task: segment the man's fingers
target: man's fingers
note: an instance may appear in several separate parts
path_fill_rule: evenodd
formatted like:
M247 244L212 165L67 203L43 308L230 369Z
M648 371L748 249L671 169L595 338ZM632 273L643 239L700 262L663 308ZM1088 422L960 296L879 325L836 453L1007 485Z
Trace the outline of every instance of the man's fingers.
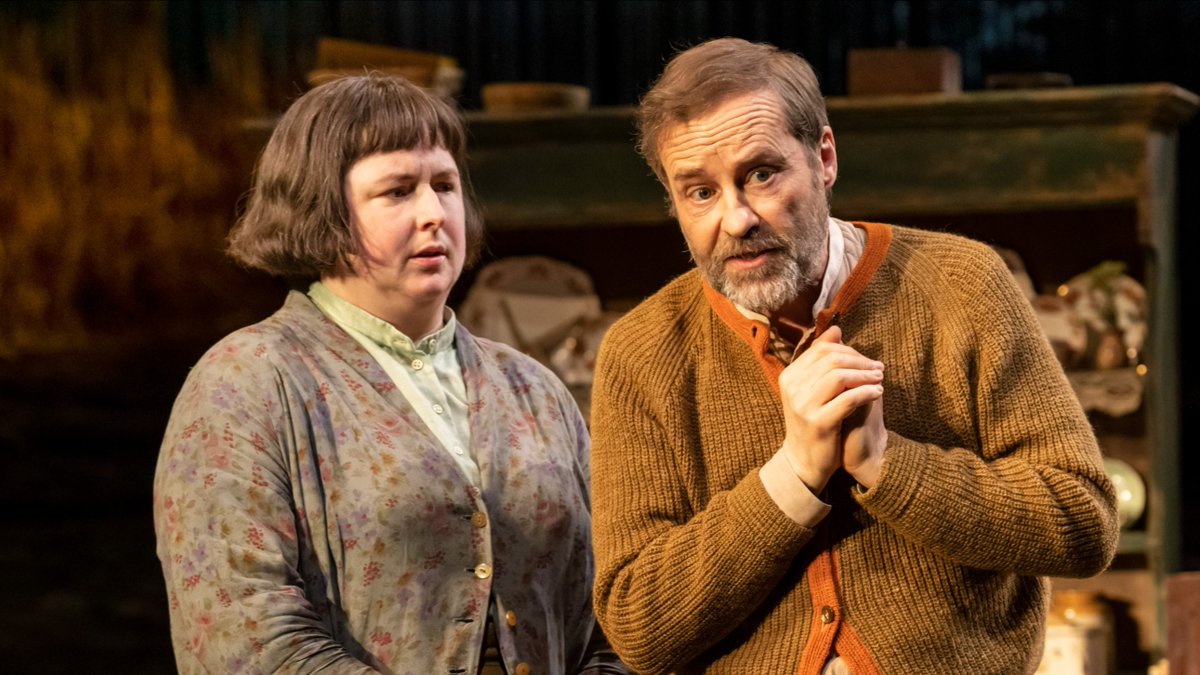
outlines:
M831 429L836 426L857 407L882 397L882 371L840 370L829 373L818 381L806 387L801 382L788 389L781 389L786 406L796 415L814 426Z
M820 334L814 339L813 344L822 342L831 343L841 343L841 331L840 326L833 325Z
M786 370L810 370L814 368L848 367L857 368L883 368L882 362L866 357L853 348L836 340L824 341L817 340L806 350L795 358ZM835 338L840 334L840 329L834 327L822 334L822 338L826 335L833 333Z
M865 416L869 410L870 404L883 398L883 386L879 384L865 384L845 391L835 398L826 406L829 417L836 417L839 424L843 423L858 414Z

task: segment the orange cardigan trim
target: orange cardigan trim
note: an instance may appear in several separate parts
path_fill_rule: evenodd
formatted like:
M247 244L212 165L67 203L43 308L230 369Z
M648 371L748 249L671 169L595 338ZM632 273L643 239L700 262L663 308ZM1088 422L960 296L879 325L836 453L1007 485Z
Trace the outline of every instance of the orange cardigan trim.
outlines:
M866 232L867 238L863 252L858 262L831 302L830 306L820 311L815 319L816 330L813 335L819 335L831 325L835 324L842 313L852 306L871 280L884 260L892 239L892 229L884 224L868 222L853 222L852 224Z
M852 630L848 622L843 622L835 642L835 649L837 653L847 665L849 671L855 675L880 675L881 672L873 661L870 653Z
M854 226L864 230L868 236L861 257L835 296L830 306L820 311L816 317L814 336L819 334L838 321L842 312L849 308L863 292L885 258L893 236L891 228L885 224L869 222L851 222ZM774 392L779 395L778 378L786 365L768 353L769 327L765 323L749 319L740 313L731 301L711 287L706 280L702 280L702 287L710 306L720 319L745 343L750 347Z
M812 621L808 640L802 653L797 675L820 675L832 654L836 653L846 664L850 672L856 675L881 675L868 650L845 620L837 589L840 570L837 551L828 545L826 534L822 530L818 540L823 549L807 570L806 577L812 601Z
M874 675L879 672L868 650L845 621L837 590L838 568L836 551L828 543L822 530L818 541L823 548L807 569L805 577L812 601L812 620L797 675L819 675L834 651L844 660L855 675ZM820 311L815 319L816 336L838 321L842 312L849 308L862 293L884 260L892 239L891 227L880 223L854 222L855 226L866 231L867 239L862 256L835 296L830 306ZM768 353L769 327L765 323L749 319L740 313L732 302L716 291L705 281L703 287L705 295L714 312L740 339L750 347L775 394L779 396L778 378L786 365Z
M769 335L769 326L765 323L747 318L739 312L733 303L714 289L702 277L702 287L710 306L720 319L734 332L736 336L750 347L776 396L780 396L778 378L785 366L782 362L770 355L768 351Z
M846 664L849 671L855 675L880 675L880 671L875 663L869 651L852 629L848 621L844 620L841 608L836 609L839 627L834 643L834 650ZM834 583L840 578L840 567L837 550L833 548L826 551L832 555L832 567L834 571Z
M811 623L809 627L809 637L802 653L797 675L820 675L833 650L842 620L842 611L839 605L836 590L836 571L833 554L823 529L816 540L821 546L821 551L806 570L805 578L809 588L812 604Z

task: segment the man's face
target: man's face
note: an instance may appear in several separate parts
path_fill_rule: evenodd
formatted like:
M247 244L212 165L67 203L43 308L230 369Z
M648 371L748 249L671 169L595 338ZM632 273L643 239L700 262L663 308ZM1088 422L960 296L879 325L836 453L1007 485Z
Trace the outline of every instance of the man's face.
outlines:
M819 286L826 266L828 202L827 193L836 178L837 165L832 133L826 126L817 148L807 148L792 134L776 94L763 90L729 98L704 115L669 127L658 149L668 184L670 197L693 259L713 288L743 307L768 315L796 298L803 290Z

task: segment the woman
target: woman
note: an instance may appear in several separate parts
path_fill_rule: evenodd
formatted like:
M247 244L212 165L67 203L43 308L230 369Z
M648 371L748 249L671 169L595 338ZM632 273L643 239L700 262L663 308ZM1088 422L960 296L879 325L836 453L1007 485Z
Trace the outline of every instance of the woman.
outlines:
M605 646L592 617L587 431L567 389L543 367L509 347L471 336L445 305L452 286L479 251L483 227L467 180L463 125L450 105L402 79L367 75L336 80L305 93L284 113L261 158L246 212L231 234L230 254L242 263L275 275L313 281L305 293L293 291L273 317L227 336L205 354L190 374L175 404L157 465L154 504L158 550L169 592L173 644L181 672L255 672L524 673L625 672Z

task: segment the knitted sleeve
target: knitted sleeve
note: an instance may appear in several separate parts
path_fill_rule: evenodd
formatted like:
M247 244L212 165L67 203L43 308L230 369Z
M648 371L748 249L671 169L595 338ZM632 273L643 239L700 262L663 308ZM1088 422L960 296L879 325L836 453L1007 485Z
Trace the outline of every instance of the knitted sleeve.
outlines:
M962 245L910 256L905 274L920 277L936 266L937 309L922 340L938 342L937 354L929 359L923 381L933 385L913 385L912 410L889 404L885 388L885 422L890 432L883 470L875 489L857 497L865 509L906 537L960 565L1027 575L1090 576L1105 569L1115 553L1118 531L1113 490L1104 473L1095 436L1028 303L997 256L986 247ZM939 420L963 418L974 427L971 444L945 446L915 439ZM923 303L903 297L898 301L918 316ZM920 296L928 287L907 291Z
M593 540L597 569L594 594L597 617L618 655L638 673L666 673L697 659L706 649L737 628L777 585L813 532L790 521L770 499L755 469L727 479L731 489L715 492L706 500L694 498L705 489L694 469L704 464L683 407L696 407L676 375L694 355L680 352L677 345L662 346L665 317L636 311L611 328L599 353L592 402L592 464ZM717 472L718 467L705 466L710 481ZM734 454L736 447L721 449Z

